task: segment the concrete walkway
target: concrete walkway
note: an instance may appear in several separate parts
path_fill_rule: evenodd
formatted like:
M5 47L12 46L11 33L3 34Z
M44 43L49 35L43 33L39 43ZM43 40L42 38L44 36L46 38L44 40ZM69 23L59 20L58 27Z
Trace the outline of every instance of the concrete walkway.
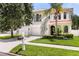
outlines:
M64 49L71 50L79 51L79 47L66 46L60 45L47 44L37 43L28 42L25 44L31 45L40 46L47 47L56 48L60 48Z
M3 52L10 53L8 52L16 46L23 43L22 42L21 40L11 39L7 39L9 40L0 40L0 51ZM27 43L29 41L34 40L38 38L39 38L41 37L32 36L30 37L29 37L25 39L25 43Z
M4 52L9 53L10 50L19 44L21 43L18 41L15 42L4 42L0 44L0 52Z

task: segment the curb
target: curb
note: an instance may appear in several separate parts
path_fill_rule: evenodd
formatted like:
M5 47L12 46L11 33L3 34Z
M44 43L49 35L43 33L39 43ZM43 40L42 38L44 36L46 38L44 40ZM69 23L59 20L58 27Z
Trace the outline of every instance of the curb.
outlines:
M22 56L17 54L12 53L0 52L1 53L2 53L12 56Z

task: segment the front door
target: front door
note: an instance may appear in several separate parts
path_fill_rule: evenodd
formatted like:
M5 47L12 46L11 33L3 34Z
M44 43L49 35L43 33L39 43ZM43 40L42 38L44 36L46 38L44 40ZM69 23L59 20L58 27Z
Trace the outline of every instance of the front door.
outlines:
M50 34L53 35L55 32L55 26L51 26L50 30Z

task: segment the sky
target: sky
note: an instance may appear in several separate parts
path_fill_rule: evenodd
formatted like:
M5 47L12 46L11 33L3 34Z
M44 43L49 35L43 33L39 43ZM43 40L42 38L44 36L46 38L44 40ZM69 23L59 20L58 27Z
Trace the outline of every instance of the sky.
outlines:
M73 13L77 15L79 15L79 3L63 3L62 7L65 8L73 8ZM48 3L35 3L33 5L35 10L36 9L46 9L50 8L50 4Z

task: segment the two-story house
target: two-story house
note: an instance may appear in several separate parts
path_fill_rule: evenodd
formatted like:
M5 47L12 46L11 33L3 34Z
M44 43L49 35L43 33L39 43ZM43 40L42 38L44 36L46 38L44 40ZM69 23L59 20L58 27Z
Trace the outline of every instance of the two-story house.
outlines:
M38 10L33 10L34 15L33 16L33 21L29 28L30 34L35 35L43 35L41 34L46 35L53 35L54 32L55 34L55 28L56 30L55 26L56 28L56 23L55 16L53 12L51 14L47 15L45 13L46 9L40 9ZM72 22L71 17L71 16L73 13L73 9L71 8L65 8L64 7L63 12L59 13L58 17L57 18L57 26L58 30L62 33L70 33L71 29Z

